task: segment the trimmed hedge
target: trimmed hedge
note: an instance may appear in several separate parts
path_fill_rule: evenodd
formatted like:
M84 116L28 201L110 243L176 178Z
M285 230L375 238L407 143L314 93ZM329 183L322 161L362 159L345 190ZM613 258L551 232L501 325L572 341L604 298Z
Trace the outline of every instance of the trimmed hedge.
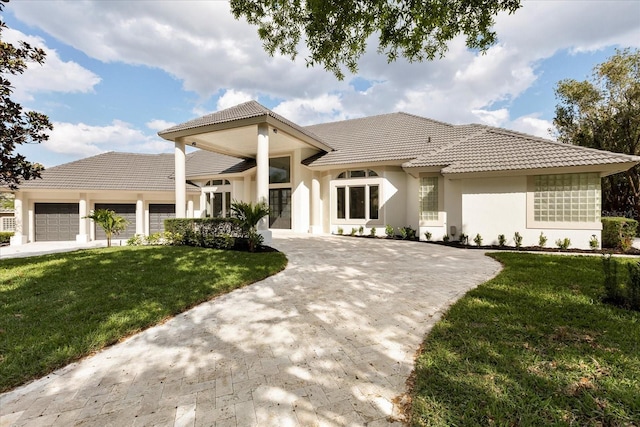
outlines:
M603 227L602 232L602 248L618 248L625 251L631 248L638 226L638 221L632 219L620 217L603 217L601 219Z
M238 220L235 218L171 218L164 221L165 231L181 237L178 239L182 244L190 246L224 249L230 249L238 246L245 237Z
M10 242L10 238L14 235L14 232L0 232L0 244L8 243Z

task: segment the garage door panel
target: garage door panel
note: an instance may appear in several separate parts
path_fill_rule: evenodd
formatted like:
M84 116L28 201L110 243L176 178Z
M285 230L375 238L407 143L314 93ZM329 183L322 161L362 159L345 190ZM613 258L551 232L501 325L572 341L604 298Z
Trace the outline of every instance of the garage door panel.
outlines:
M136 204L106 203L95 203L95 209L105 209L113 211L118 215L124 217L128 222L126 229L116 236L113 236L114 239L127 239L134 236L136 231ZM96 224L95 227L95 232L96 240L107 240L103 228Z
M164 220L170 218L175 218L175 204L149 204L149 233L151 234L164 231Z
M79 204L75 203L35 203L35 241L73 241L78 233L80 220L79 215Z

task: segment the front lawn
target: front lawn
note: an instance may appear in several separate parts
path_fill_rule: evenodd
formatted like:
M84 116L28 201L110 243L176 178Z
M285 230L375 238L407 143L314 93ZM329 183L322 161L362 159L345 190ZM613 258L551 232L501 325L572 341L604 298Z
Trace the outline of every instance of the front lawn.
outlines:
M577 257L506 253L491 255L504 265L504 270L495 278L470 292L453 306L426 338L422 354L417 359L413 390L412 425L419 426L531 425L622 426L640 425L640 312L628 311L602 303L603 287L602 261L600 257Z
M115 247L33 257L0 260L0 390L4 391L45 374L159 322L213 297L267 277L283 269L286 264L286 257L280 252L252 253L186 247Z

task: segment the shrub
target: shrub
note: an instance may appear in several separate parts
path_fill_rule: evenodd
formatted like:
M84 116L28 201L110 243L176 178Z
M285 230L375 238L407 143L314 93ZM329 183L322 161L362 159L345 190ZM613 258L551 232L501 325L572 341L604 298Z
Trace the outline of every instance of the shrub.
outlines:
M4 243L8 243L10 242L10 238L14 235L14 232L0 232L0 244Z
M228 249L232 247L237 247L238 239L244 239L248 241L251 230L245 231L241 225L239 220L235 218L191 218L185 219L179 218L165 219L165 230L174 236L173 243L168 244L182 244L190 246L224 249ZM249 246L249 250L256 248Z
M545 247L547 242L547 237L541 231L539 238L539 246L541 247Z
M432 233L428 231L427 230L424 234L426 240L429 241L430 241L432 237Z
M468 243L468 235L464 234L466 233L461 233L459 238L459 242L464 245L467 245Z
M356 228L352 228L350 234L350 236L355 236L357 232L357 229Z
M473 240L476 245L477 246L481 246L483 241L483 240L480 234L477 234Z
M182 238L179 234L175 234L167 231L164 232L159 232L152 234L148 237L141 234L137 234L132 237L128 239L126 244L129 246L165 246L182 245Z
M449 242L450 240L450 236L447 234L446 233L443 237L443 242Z
M607 302L618 305L622 304L623 300L624 291L619 281L617 268L618 264L616 260L610 255L602 257L603 264L604 280L605 296L604 300Z
M599 245L599 241L596 235L594 233L590 239L589 244L591 249L595 250L598 249Z
M376 235L376 227L372 227L370 230L370 237L375 237Z
M498 237L498 244L500 247L504 247L506 244L506 238L504 234L499 234Z
M391 238L394 237L394 227L388 224L385 227L385 234L387 238Z
M602 246L606 248L617 248L626 251L631 248L638 226L638 222L633 219L618 217L604 217L601 219L602 223Z
M640 311L640 263L633 263L628 265L629 273L629 280L627 284L627 296L626 300L627 304L631 309Z
M363 236L364 232L364 227L362 226L360 226L358 230L358 234L361 236Z
M571 244L571 240L570 239L565 237L564 239L558 239L556 240L556 244L561 250L565 250L568 249Z
M519 232L515 232L514 235L514 240L515 246L516 248L520 248L522 245L522 239L523 239Z
M344 231L345 230L341 227L338 227L337 230L337 234L339 235L343 235Z
M403 240L415 240L416 236L416 230L409 226L405 227L399 227L398 230Z

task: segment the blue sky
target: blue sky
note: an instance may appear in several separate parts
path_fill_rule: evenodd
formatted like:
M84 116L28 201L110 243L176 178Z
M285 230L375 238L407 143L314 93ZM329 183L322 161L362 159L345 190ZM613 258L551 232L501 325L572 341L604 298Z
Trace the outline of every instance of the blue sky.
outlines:
M25 40L44 48L48 54L45 66L31 66L24 75L11 79L15 87L14 97L28 108L47 113L55 127L49 142L19 148L31 160L51 166L108 151L141 152L172 152L173 146L155 135L158 130L253 98L301 125L403 111L453 123L484 123L548 137L556 103L553 86L563 78L586 79L595 66L614 54L616 48L640 48L640 2L607 0L528 1L513 15L498 15L495 27L500 41L484 55L466 50L462 39L454 39L444 60L410 64L401 60L391 64L376 53L375 39L359 64L359 72L340 81L320 68L306 68L304 46L295 62L283 57L270 57L263 51L254 27L232 18L227 1L82 1L14 0L4 7L3 18L10 28L2 33L6 41Z

